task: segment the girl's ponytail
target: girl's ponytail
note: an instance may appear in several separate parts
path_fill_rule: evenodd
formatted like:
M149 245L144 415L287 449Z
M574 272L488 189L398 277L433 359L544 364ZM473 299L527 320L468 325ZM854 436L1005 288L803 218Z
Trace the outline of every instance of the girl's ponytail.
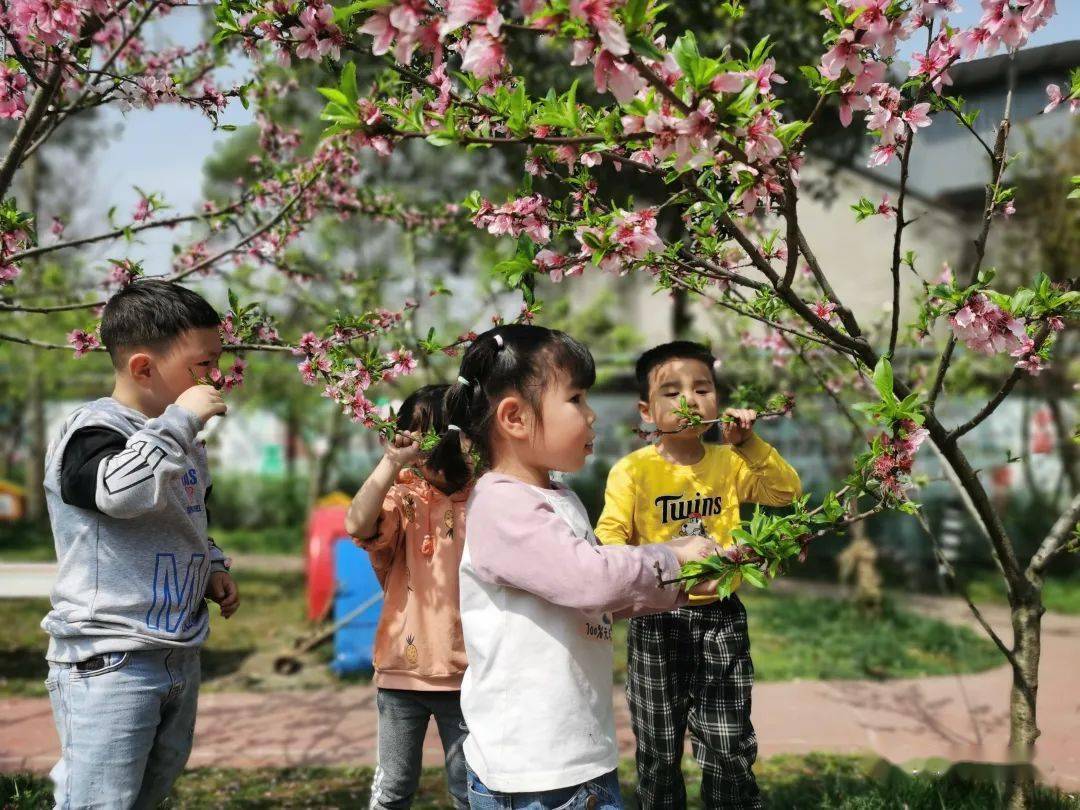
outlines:
M468 430L470 405L468 401L471 396L470 388L459 381L449 386L444 396L443 409L447 422L439 441L429 454L428 465L433 469L441 471L451 486L459 482L451 480L452 476L460 479L460 485L453 487L459 490L468 480L471 474L466 452L462 442L462 434Z

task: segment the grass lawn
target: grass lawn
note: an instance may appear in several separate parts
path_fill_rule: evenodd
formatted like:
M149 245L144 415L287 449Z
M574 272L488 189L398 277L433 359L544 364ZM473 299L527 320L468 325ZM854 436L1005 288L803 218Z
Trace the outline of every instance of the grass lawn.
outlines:
M984 773L974 774L960 766L945 774L913 776L874 758L811 754L804 756L781 756L759 763L755 769L769 809L786 810L985 810L1000 805L999 787ZM177 782L168 806L178 808L345 808L366 806L372 775L371 768L296 768L247 770L202 769L189 771ZM0 776L0 806L14 810L42 810L51 806L48 781L39 777ZM441 770L426 769L413 807L419 810L450 809ZM1035 805L1038 810L1063 810L1080 807L1080 798L1040 787ZM632 791L635 779L633 762L624 761L620 767L620 779L627 808L637 807ZM701 808L697 793L701 774L691 762L684 766L691 808Z
M890 604L876 620L870 620L848 603L822 598L751 592L746 594L757 680L881 678L978 671L1003 663L991 643L972 631L918 616ZM298 637L312 630L305 617L305 587L302 573L243 570L236 572L242 598L241 610L227 622L211 607L212 632L203 653L204 689L211 691L263 691L330 687L339 683L326 666L332 652L327 644L308 656L306 665L297 675L283 676L273 672L272 660ZM1 599L0 625L6 629L0 638L0 696L44 696L46 638L38 624L49 608L48 599ZM616 626L616 679L625 675L625 622Z
M1043 601L1047 610L1065 614L1080 614L1080 573L1067 576L1055 577L1046 580L1043 592ZM986 602L1007 603L1005 589L1000 577L990 574L984 574L968 583L969 593L975 603Z
M304 526L281 526L264 529L215 529L212 533L219 545L230 554L302 554L304 547ZM15 562L55 562L54 543L49 526L45 524L36 525L27 523L7 524L0 523L0 561Z

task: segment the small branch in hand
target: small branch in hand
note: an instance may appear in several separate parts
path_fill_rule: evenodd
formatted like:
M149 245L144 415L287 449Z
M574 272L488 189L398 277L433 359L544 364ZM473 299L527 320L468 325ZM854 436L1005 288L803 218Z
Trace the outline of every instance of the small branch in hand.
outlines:
M728 416L722 416L715 419L706 420L684 421L681 427L669 430L657 428L648 431L642 430L636 431L641 438L649 438L662 435L674 435L695 427L724 423L732 423L736 420ZM771 419L787 415L792 408L788 407L781 409L761 412L757 415L757 419Z

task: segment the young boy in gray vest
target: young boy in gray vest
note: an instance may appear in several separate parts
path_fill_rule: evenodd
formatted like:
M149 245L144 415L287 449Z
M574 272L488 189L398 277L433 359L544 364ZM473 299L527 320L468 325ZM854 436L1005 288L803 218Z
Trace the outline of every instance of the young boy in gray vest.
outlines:
M205 449L195 436L212 416L226 413L226 406L215 387L198 383L216 369L222 349L217 312L198 294L163 280L139 280L109 299L102 317L101 338L111 357L115 378L112 394L83 406L70 415L46 453L45 490L58 561L58 577L51 594L52 609L41 624L49 635L47 685L63 753L51 773L57 808L151 808L167 796L191 751L200 676L199 651L208 634L207 598L217 602L225 619L235 613L240 600L224 554L207 535L210 482Z

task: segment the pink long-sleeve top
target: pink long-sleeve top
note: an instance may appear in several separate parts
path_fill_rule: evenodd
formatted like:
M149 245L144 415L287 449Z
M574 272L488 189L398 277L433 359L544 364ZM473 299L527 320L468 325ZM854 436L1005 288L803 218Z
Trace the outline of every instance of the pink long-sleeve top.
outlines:
M465 744L466 759L486 786L503 792L527 792L554 789L588 781L618 766L612 700L612 621L615 617L668 610L686 602L676 587L660 587L658 579L675 577L680 567L674 554L665 545L604 547L598 544L581 501L566 486L536 487L502 474L487 473L477 483L466 509L466 545L460 569L461 618L469 664L462 685L462 709L470 733Z

